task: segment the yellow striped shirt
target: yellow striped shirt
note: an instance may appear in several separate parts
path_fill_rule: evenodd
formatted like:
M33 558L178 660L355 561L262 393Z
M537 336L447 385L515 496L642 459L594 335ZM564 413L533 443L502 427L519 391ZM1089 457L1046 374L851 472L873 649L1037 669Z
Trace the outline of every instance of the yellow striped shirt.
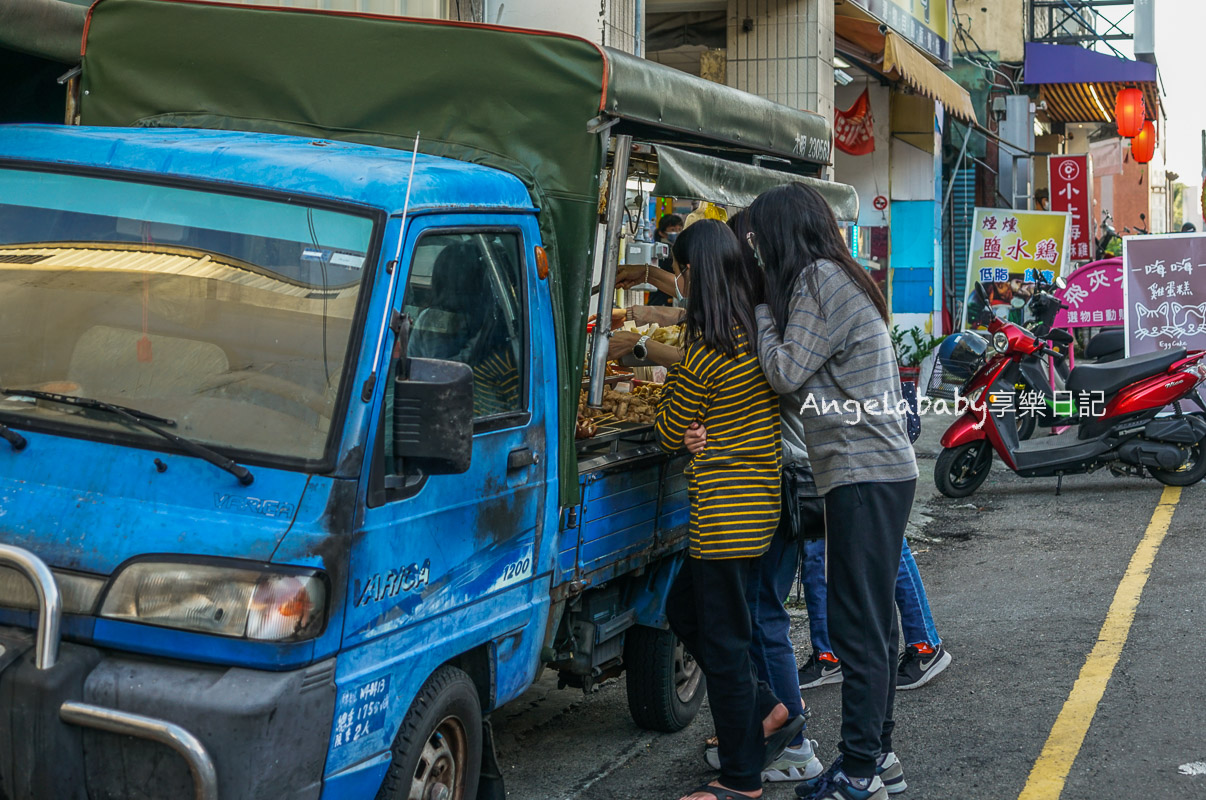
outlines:
M693 459L687 470L690 505L690 554L701 560L760 556L768 549L779 519L781 453L778 397L766 381L755 353L745 351L733 359L695 342L687 347L683 361L670 370L657 419L657 432L663 448L672 451L682 449L688 425L697 420L707 428L707 447ZM746 336L738 334L739 348L746 348Z

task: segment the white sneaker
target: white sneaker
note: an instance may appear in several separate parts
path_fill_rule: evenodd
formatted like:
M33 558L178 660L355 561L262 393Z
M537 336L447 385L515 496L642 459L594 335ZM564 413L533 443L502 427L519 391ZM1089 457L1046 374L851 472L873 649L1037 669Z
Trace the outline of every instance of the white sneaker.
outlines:
M786 748L762 773L762 781L767 782L785 782L807 780L817 777L824 771L824 767L815 754L816 742L812 740L806 740L797 748ZM717 747L707 747L705 751L705 760L712 769L720 770L720 762Z
M881 755L877 761L876 773L880 778L889 794L897 794L907 790L907 785L901 765L894 752L890 752Z

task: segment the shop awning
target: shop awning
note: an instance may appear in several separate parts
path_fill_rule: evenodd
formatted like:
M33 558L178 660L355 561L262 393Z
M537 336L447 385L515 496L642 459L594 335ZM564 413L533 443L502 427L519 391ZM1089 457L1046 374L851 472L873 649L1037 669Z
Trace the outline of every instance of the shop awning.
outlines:
M1114 102L1118 91L1130 87L1140 88L1144 93L1149 115L1155 117L1161 108L1156 65L1102 54L1073 45L1058 45L1026 43L1024 81L1028 85L1040 85L1042 98L1047 104L1047 114L1053 121L1073 123L1108 123L1114 120Z
M885 26L866 16L858 9L847 5L841 14L835 15L835 33L843 53L873 71L881 73L888 79L905 83L920 94L943 104L947 111L957 118L972 122L977 120L969 92L931 63L927 56L903 37L889 30Z
M883 72L890 77L898 77L921 94L941 103L949 113L966 121L977 121L969 92L932 64L919 50L902 37L888 30L885 36L883 59Z
M735 162L669 147L657 146L657 180L653 192L655 196L698 200L745 208L763 191L791 182L801 182L819 191L825 198L840 221L854 222L858 220L859 203L856 191L848 185L810 178L772 169Z

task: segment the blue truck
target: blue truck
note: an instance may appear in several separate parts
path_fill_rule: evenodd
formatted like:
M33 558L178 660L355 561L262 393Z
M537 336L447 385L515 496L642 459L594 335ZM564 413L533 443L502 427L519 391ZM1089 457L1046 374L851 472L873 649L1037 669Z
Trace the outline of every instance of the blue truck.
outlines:
M91 11L80 70L69 75L68 123L0 125L0 797L13 798L502 798L488 713L522 694L546 667L585 691L626 671L629 706L637 725L670 732L686 726L703 702L703 676L666 626L663 601L683 556L688 510L683 454L663 453L646 425L622 425L605 437L575 439L580 394L596 404L602 392L607 332L586 340L587 303L597 278L598 312L610 312L628 176L649 177L663 194L742 204L766 185L810 178L829 155L825 121L568 37L487 27L149 0L104 0ZM407 101L384 111L359 79L388 63ZM847 218L855 202L844 187L824 186ZM252 42L261 85L247 89ZM756 165L766 155L791 171Z

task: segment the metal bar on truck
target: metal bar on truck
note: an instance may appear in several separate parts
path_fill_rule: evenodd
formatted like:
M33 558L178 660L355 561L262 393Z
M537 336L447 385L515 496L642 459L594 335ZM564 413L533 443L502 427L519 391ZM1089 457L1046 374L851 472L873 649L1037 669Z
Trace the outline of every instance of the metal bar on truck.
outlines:
M31 552L22 548L8 545L0 545L0 564L17 569L33 584L38 600L38 624L36 636L35 665L38 670L51 669L56 664L60 639L60 628L62 605L58 586L50 569L41 559Z
M179 725L149 717L88 704L68 701L60 706L60 717L68 723L114 733L142 738L168 746L184 758L193 777L196 800L217 800L218 796L216 771L211 757L205 747L195 736Z
M611 314L614 305L615 283L619 252L619 244L626 194L627 176L632 139L631 135L624 134L615 137L615 149L609 185L605 244L596 321L593 340L588 401L589 407L598 408L602 405L604 386L604 376L609 346Z

